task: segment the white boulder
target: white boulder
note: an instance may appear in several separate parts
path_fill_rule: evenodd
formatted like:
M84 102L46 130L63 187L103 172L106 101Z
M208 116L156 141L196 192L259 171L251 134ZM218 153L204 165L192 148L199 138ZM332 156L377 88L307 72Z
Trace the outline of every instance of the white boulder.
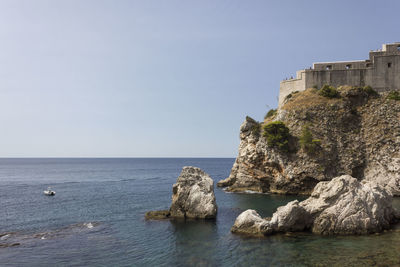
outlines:
M217 211L216 199L214 193L213 181L207 173L196 167L184 167L176 182L173 186L172 204L170 210L170 216L174 217L197 218L207 219L216 217Z

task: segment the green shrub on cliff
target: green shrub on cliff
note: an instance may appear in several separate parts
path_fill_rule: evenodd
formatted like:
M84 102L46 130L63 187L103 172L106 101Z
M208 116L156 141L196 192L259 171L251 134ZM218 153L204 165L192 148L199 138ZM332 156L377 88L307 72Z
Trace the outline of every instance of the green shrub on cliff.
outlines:
M361 89L368 94L370 96L376 96L379 94L370 86L365 86Z
M305 125L302 130L302 134L299 139L300 145L303 150L308 153L313 154L317 151L318 148L320 147L321 141L317 139L313 139L312 133L311 132L309 128L309 125Z
M246 121L251 122L253 124L250 129L250 130L254 135L259 136L261 131L261 124L249 116L246 116Z
M246 116L246 121L248 121L252 122L257 123L257 121L249 116Z
M261 124L259 123L254 124L251 128L251 131L253 135L258 136L260 135L261 128Z
M277 109L270 109L266 114L264 117L264 119L265 119L269 118L273 116L277 113Z
M287 152L289 151L289 136L290 138L289 130L282 121L274 121L264 125L263 130L264 130L263 135L266 137L268 146L273 147L275 147L282 151Z
M389 93L387 97L388 99L395 100L399 101L400 99L400 92L398 91L393 91L389 92Z
M330 98L336 98L340 97L340 95L337 89L332 86L328 85L324 85L318 92L319 95Z
M294 95L298 93L300 91L295 91L290 93L285 97L284 102L286 102L291 99Z

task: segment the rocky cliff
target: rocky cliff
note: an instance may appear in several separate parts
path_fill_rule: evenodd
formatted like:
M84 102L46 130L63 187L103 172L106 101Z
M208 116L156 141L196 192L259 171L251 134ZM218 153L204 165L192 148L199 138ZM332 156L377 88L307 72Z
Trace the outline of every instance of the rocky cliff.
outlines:
M283 106L278 110L276 114L259 123L248 117L240 128L240 138L239 153L228 178L219 182L218 186L226 187L227 191L240 191L251 190L261 192L268 192L292 194L310 194L315 185L321 181L328 181L337 176L348 174L360 180L373 180L384 186L395 195L400 195L400 101L388 98L388 93L379 95L368 89L343 86L338 89L339 95L332 97L321 96L319 90L311 89L288 96ZM285 147L273 146L268 142L264 131L265 126L274 121L280 121L288 128L289 133ZM304 144L305 133L312 141L308 144Z

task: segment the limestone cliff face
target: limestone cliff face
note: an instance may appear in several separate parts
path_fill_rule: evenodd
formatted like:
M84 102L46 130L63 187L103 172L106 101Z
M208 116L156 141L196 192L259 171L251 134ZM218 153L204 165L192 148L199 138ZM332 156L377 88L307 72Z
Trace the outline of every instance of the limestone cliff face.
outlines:
M293 194L310 194L315 185L321 181L327 181L337 176L348 174L360 180L373 180L388 188L395 195L400 195L400 101L391 100L386 97L388 93L377 96L372 95L360 88L342 87L340 91L340 98L334 98L330 99L319 95L315 89L310 89L293 95L278 111L276 115L262 123L261 128L259 123L250 118L246 118L240 129L240 138L239 153L228 178L219 182L219 186L227 187L227 191L240 191L251 190L261 192L269 192ZM290 131L289 146L289 152L283 152L275 148L268 146L266 139L263 135L262 125L276 120L283 121ZM309 127L314 139L320 139L320 145L312 154L303 150L299 144L299 138L305 125Z

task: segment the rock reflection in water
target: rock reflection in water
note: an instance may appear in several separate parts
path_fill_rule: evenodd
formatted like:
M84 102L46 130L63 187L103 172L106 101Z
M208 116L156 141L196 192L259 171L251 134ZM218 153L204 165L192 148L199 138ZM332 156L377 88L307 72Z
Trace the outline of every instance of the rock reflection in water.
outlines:
M188 266L192 265L201 266L210 266L216 264L217 260L216 258L217 254L218 246L217 247L218 242L217 225L216 220L189 220L180 219L176 220L171 220L170 222L173 228L175 239L175 249L173 253L177 264Z

